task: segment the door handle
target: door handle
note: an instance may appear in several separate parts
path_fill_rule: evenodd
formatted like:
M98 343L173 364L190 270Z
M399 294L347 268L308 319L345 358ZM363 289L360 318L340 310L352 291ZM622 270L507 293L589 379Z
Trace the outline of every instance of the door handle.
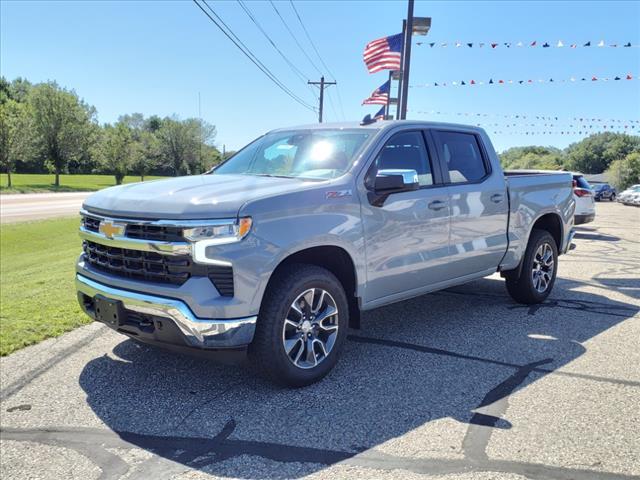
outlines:
M501 194L495 194L490 197L491 201L495 203L499 203L502 202L503 198L503 195Z
M446 203L442 201L438 200L434 200L428 204L428 208L434 210L440 210L446 207Z

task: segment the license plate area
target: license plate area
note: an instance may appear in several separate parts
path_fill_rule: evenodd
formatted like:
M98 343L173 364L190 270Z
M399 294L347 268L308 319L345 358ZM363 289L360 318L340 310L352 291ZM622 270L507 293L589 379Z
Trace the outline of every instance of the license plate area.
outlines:
M106 324L113 328L117 328L122 325L123 325L126 319L126 314L122 301L110 299L100 295L94 296L94 311L96 320Z

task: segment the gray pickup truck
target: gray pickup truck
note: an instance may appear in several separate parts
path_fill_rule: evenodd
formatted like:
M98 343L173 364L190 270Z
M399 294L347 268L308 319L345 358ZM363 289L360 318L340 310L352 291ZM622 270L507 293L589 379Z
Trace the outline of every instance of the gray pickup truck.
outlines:
M207 174L118 186L92 194L84 203L80 231L84 249L77 263L76 283L80 305L88 315L135 340L172 349L196 352L234 363L246 357L272 380L290 386L304 386L319 380L335 365L350 328L359 328L360 312L500 272L513 299L526 304L542 302L551 292L556 277L558 255L569 250L573 233L574 204L571 174L554 172L503 172L489 138L482 129L462 125L409 121L387 121L356 124L325 124L275 130L259 138Z

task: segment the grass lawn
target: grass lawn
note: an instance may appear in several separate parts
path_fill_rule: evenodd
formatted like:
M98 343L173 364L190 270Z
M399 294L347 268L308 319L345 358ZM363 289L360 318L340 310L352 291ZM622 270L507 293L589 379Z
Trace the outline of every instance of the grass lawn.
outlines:
M59 192L94 191L115 185L115 178L111 175L60 175L60 187L54 187L55 175L51 174L12 174L12 188L7 188L8 180L6 174L0 174L0 193ZM140 176L126 176L123 183L140 182ZM147 176L145 181L164 177L151 176Z
M78 236L78 217L67 219L48 220L28 223L3 224L0 230L0 355L4 356L20 348L63 333L91 321L81 310L77 303L74 285L74 271L75 261L81 250L81 241Z

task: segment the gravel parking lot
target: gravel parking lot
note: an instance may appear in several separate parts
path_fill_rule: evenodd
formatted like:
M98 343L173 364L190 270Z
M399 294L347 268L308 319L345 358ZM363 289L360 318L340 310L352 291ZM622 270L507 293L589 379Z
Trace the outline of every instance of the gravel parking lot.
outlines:
M237 478L351 478L542 479L628 479L640 476L640 208L600 202L595 222L578 228L577 249L560 259L559 277L551 297L543 305L528 307L512 303L499 275L364 314L362 330L354 330L337 368L321 383L301 390L283 390L256 377L247 369L225 366L140 346L96 323L0 359L1 478L164 479Z

